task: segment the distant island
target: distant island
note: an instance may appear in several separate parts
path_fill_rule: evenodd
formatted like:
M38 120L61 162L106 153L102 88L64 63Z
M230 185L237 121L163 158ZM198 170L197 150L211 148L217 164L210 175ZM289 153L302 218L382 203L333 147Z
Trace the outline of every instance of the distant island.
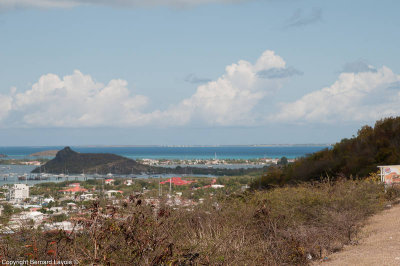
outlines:
M59 150L46 150L44 151L38 152L28 155L31 157L53 157L57 155L55 154L57 154Z
M211 145L213 144L183 145L173 144L169 145L165 144L153 145L86 145L76 146L74 147L97 148L104 147L108 148L112 147L113 148L147 148L151 147L162 148L198 148L221 147L317 147L332 146L332 143L303 143L305 144L300 143L296 144L284 143L280 143L276 144L219 144Z
M225 175L229 176L246 174L251 172L260 171L260 169L246 169L242 168L238 169L222 169L191 167L184 167L178 166L174 168L166 167L161 167L146 165L125 157L108 153L80 153L73 151L70 147L66 147L56 153L55 158L36 168L31 173L37 173L70 174L95 174L95 173L104 175L110 173L119 175L140 174L178 174L213 175Z

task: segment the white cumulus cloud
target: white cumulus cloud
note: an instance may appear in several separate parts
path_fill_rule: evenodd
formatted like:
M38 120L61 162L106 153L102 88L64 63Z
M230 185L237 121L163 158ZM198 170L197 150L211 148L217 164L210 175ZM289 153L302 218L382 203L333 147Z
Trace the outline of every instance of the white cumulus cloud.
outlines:
M10 105L8 114L12 114L13 119L12 123L16 126L35 126L66 127L118 125L143 123L140 109L146 105L148 99L144 96L138 95L132 95L127 86L127 82L123 80L113 79L106 85L96 82L88 75L84 75L79 71L75 70L73 74L61 78L54 74L50 74L44 75L33 85L31 89L20 93L13 92L13 95L0 97L2 99L8 97Z
M190 125L233 126L261 125L267 123L316 123L371 122L386 116L400 115L400 76L387 67L352 68L354 72L343 72L332 85L307 94L292 102L279 103L276 113L260 112L265 104L275 104L268 101L269 96L277 93L287 80L301 72L292 67L287 67L286 62L272 51L267 50L253 63L242 59L226 67L224 74L215 80L199 85L190 97L183 99L176 98L176 102L171 104L169 108L150 110L145 109L149 101L146 96L134 94L128 87L127 80L114 79L105 84L95 81L90 75L86 75L77 70L63 77L53 74L44 75L26 91L20 91L12 87L10 92L0 95L0 127L133 127L152 125L177 126Z
M12 97L4 95L0 95L0 107L1 105L0 112L0 121L8 116L10 111L11 111L12 107Z
M253 123L257 120L258 116L253 110L266 95L276 92L282 85L285 78L266 79L258 75L259 72L274 69L286 69L286 62L272 51L266 50L254 64L244 60L226 67L225 74L216 80L199 86L194 94L189 98L185 99L175 106L163 112L157 112L153 115L164 118L161 120L170 123L185 124L191 121L201 121L206 124L213 125L248 125Z
M263 98L276 92L287 78L286 76L270 78L260 77L259 72L271 70L283 71L287 69L285 61L272 51L266 50L254 64L241 60L226 67L225 73L219 78L199 86L191 97L171 103L171 107L161 110L143 111L149 100L146 96L133 94L128 88L126 80L114 79L105 84L97 82L89 75L85 75L76 69L73 74L62 77L54 74L45 74L28 90L20 92L13 88L9 94L0 95L0 103L2 107L0 111L0 122L3 126L48 127L90 127L117 126L130 127L148 125L163 125L168 126L192 124L225 126L230 125L249 125L256 122L261 117L254 110Z
M374 121L383 117L398 115L400 114L400 75L395 74L392 70L384 66L374 71L367 71L348 73L342 73L334 84L329 87L324 88L305 95L294 102L281 104L279 113L269 116L269 121L287 121L307 123L308 122L316 122L329 123L359 121L364 122Z

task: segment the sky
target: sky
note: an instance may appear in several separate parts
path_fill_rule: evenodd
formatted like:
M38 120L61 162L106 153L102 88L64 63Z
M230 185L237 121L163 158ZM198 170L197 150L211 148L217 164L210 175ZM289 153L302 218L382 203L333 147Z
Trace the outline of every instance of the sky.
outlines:
M1 0L0 5L0 146L75 145L176 145L285 144L332 143L354 135L361 126L374 124L376 120L400 114L400 62L399 57L400 37L398 33L400 2L393 0L372 1L268 0L6 0Z

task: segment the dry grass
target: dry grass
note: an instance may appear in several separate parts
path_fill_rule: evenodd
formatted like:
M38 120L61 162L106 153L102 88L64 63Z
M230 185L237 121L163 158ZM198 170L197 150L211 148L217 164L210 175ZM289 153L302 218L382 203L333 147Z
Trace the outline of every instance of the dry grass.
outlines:
M3 258L15 260L35 257L42 259L77 259L84 265L92 264L103 265L158 265L169 264L182 265L201 264L224 265L278 265L308 264L310 256L317 259L340 249L353 241L367 217L382 209L387 199L380 184L372 181L358 181L344 180L333 183L306 184L293 187L278 188L273 190L228 196L215 202L209 202L197 207L193 211L175 210L165 207L156 210L151 206L143 205L141 199L132 197L129 201L119 206L107 206L96 203L91 210L91 216L76 222L86 229L69 233L61 232L44 233L39 230L24 230L12 236L2 236L0 244L0 253Z

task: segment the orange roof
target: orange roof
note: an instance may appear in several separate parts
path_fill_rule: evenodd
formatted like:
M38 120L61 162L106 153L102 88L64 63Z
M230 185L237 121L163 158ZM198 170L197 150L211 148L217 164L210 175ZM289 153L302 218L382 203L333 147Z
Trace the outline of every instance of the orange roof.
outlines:
M181 177L173 177L165 181L160 182L160 184L173 183L171 184L178 185L187 185L193 183L197 182L196 181L184 180L181 179Z
M76 186L74 187L62 190L58 190L61 192L86 192L87 190L87 189L79 187L80 186Z

